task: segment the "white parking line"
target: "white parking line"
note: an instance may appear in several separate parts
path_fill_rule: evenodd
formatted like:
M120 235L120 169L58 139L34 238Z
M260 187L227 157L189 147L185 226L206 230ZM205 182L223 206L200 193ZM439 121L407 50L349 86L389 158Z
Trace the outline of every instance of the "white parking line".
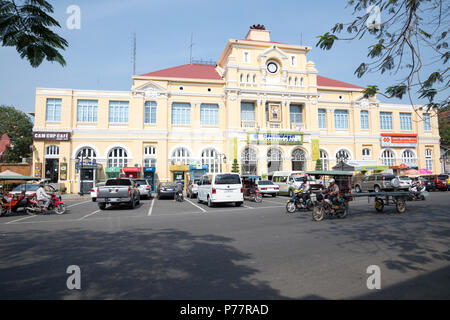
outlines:
M148 212L147 216L151 216L155 200L154 198L153 198L150 208Z
M82 220L87 217L91 216L101 211L102 210L99 210L95 211L89 214L84 216L79 219L78 220L78 221Z
M74 204L66 207L67 208L69 208L79 205L86 203L92 202L92 200L90 201L86 201Z
M6 223L4 224L9 224L20 221L31 218L36 217L36 215L32 216L28 216L23 218L17 219Z
M185 200L202 211L202 212L206 212L206 210L195 204L191 201L186 198L185 199Z

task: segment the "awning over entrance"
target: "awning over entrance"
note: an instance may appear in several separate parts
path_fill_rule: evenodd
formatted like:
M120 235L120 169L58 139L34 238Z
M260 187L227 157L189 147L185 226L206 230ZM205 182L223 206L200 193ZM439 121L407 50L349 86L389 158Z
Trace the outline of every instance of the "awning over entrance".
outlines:
M123 170L124 173L138 173L140 172L140 168L138 167L124 167Z

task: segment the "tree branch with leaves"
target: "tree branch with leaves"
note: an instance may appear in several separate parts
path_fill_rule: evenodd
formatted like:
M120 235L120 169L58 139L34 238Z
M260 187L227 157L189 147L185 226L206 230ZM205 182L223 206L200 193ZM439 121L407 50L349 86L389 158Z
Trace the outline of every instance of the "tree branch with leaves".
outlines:
M337 41L361 39L365 37L371 37L376 42L368 48L368 61L363 62L355 69L355 73L359 79L368 73L389 73L400 76L396 83L389 86L382 93L377 85L369 85L363 92L366 98L379 94L388 98L397 98L401 99L406 95L413 106L411 92L415 91L422 98L427 99L426 110L439 109L449 105L448 89L449 85L449 70L448 63L450 56L448 46L450 10L449 2L441 0L348 0L347 7L353 7L353 15L358 15L351 23L336 23L331 31L319 36L316 46L325 50L330 50ZM376 11L383 18L383 22L377 23L376 19L372 20ZM423 52L430 52L431 57L424 61ZM345 30L349 36L344 38L337 36Z

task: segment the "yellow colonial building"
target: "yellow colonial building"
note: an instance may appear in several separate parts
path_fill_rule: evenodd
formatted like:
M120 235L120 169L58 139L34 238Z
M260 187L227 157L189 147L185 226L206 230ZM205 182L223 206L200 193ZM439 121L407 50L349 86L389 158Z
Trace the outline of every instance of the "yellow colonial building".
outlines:
M134 76L131 91L106 91L38 88L36 92L33 163L36 176L45 177L66 187L68 192L88 191L93 185L109 176L129 175L161 181L184 180L203 172L230 172L235 158L242 174L256 174L270 177L274 171L314 170L318 158L325 169L330 169L341 159L360 170L406 167L425 169L439 174L439 138L437 118L433 112L423 112L419 106L383 104L376 99L363 99L362 87L319 76L315 64L306 58L311 47L286 44L271 41L270 32L260 27L251 27L244 40L229 40L216 64L189 64Z

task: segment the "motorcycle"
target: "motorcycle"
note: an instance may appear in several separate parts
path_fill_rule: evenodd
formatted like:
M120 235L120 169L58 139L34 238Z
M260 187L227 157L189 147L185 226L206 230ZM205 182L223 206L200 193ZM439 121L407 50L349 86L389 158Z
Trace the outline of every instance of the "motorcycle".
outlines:
M349 205L348 203L350 199L340 194L337 198L336 203L333 203L327 194L323 192L317 195L317 201L314 208L312 215L313 220L318 221L322 221L325 215L331 216L335 216L339 218L344 218L347 216L349 209Z
M408 200L411 201L424 201L426 197L427 191L426 192L426 187L422 185L418 186L420 187L415 186L411 186L409 189L409 193Z
M2 195L1 194L0 205L1 205L0 212L0 216L7 214L16 213L17 209L26 207L28 202L25 191L23 191L18 195L13 195L9 201Z
M295 190L293 197L289 200L288 201L286 205L286 211L289 213L293 213L297 210L307 209L308 210L313 211L314 207L314 202L311 196L311 192L310 191L306 192L302 192L301 190Z
M257 203L261 203L262 201L262 195L257 188L253 187L249 187L251 188L246 189L244 193L244 198L247 200L251 200Z
M184 196L182 191L177 191L176 196L176 201L179 202L183 202L184 200Z
M55 193L51 193L51 200L49 205L47 209L47 212L54 211L55 213L60 215L65 213L66 212L66 208L65 204L61 201L61 197L56 195ZM46 204L41 201L37 200L36 196L28 200L28 204L26 208L27 213L30 215L34 215L38 213L43 213L44 211L44 205Z

